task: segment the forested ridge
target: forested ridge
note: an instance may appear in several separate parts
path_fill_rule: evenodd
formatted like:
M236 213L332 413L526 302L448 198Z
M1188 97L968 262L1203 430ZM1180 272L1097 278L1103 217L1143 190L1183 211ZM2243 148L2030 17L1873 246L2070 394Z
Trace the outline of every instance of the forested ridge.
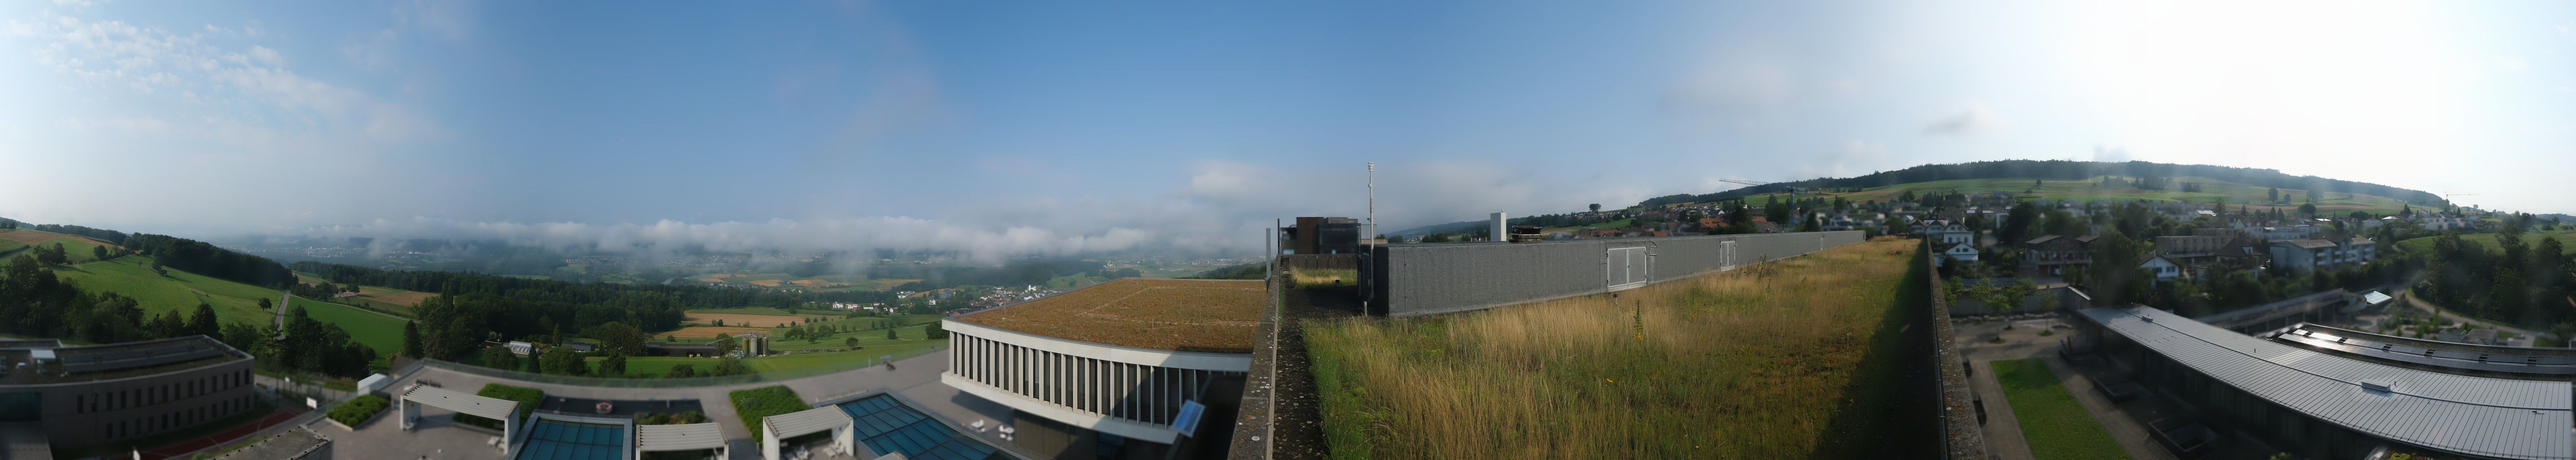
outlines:
M2276 170L2208 165L2185 165L2139 161L2105 162L2058 160L2002 160L1951 164L1930 164L1846 178L1821 178L1779 183L1775 185L1812 189L1861 188L1958 179L2034 178L2064 180L2078 180L2105 175L2137 177L2198 177L2262 187L2308 190L2321 193L2357 193L2425 203L2442 203L2442 198L2432 193L2377 184L2285 174ZM1639 204L1648 207L1676 203L1717 201L1779 191L1776 187L1756 186L1705 194L1674 194L1647 199Z

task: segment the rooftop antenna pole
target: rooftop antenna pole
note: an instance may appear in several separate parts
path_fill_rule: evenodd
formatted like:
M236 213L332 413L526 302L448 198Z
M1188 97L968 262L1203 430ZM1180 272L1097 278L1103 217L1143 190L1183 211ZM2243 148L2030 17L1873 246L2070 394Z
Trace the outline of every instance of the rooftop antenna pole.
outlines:
M1370 234L1363 237L1369 238L1371 246L1376 245L1378 233L1374 224L1373 218L1374 212L1374 162L1367 162L1368 175L1367 188L1368 188L1367 215L1367 226Z

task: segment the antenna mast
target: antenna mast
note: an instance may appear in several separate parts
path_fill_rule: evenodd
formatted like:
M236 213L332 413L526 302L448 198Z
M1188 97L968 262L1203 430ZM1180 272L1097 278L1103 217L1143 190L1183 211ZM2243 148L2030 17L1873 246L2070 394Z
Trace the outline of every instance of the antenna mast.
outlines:
M1367 224L1369 235L1363 235L1373 247L1376 242L1379 234L1376 230L1373 219L1374 211L1374 162L1367 162L1368 177L1367 186L1368 190L1367 213Z

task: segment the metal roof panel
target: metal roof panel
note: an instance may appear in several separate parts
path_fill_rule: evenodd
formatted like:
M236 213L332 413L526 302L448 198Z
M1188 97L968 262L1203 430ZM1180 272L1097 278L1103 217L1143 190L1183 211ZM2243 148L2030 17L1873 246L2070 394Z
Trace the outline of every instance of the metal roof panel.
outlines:
M2566 434L2572 420L2570 382L2511 380L2445 374L2397 367L2336 356L2236 333L2151 308L2135 306L2081 309L2080 314L2172 360L2267 401L2349 429L2457 454L2520 459L2568 459L2576 446ZM2380 392L2363 388L2363 380L2387 382L2392 391Z

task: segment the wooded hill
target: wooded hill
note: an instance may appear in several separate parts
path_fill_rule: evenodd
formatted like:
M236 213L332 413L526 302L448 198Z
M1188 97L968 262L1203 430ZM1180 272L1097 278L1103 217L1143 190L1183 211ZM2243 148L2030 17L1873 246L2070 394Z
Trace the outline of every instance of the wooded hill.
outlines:
M1930 164L1848 178L1821 178L1748 187L1706 194L1675 194L1646 199L1638 205L1646 207L1677 203L1719 201L1781 191L1780 186L1809 190L1832 189L1856 189L1945 180L2021 178L2060 180L2082 180L2105 175L2140 178L2152 181L2158 178L2195 177L2261 187L2304 190L2319 193L2373 195L2435 206L2446 202L2439 196L2428 192L2376 184L2280 173L2276 170L2205 165L2185 165L2139 161L2123 162L2102 162L2055 160L2002 160L1952 164Z

